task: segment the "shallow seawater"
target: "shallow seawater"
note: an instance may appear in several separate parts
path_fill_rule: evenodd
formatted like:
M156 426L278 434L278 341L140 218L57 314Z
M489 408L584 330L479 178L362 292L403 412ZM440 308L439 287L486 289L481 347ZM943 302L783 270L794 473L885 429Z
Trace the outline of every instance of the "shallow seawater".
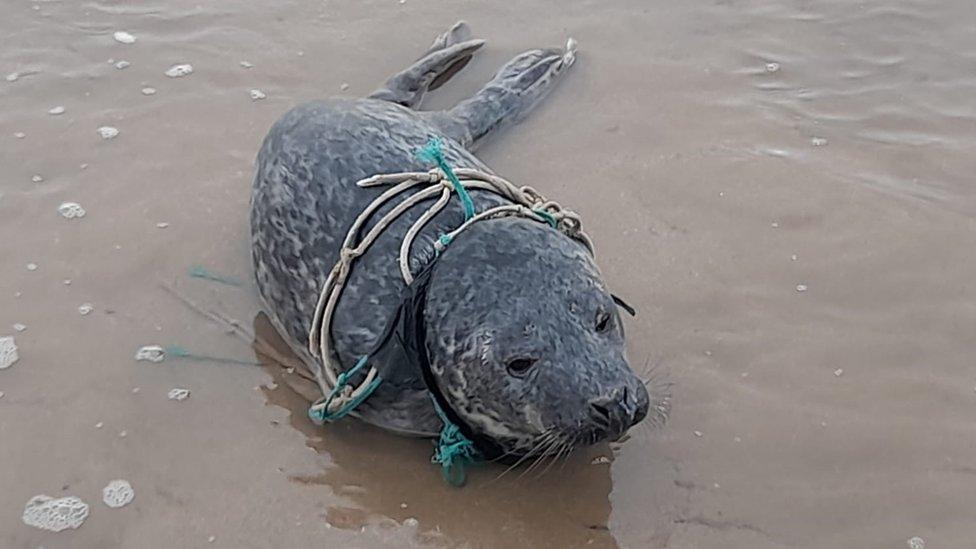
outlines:
M976 4L966 1L725 0L679 4L665 1L470 3L414 0L287 2L4 1L0 30L0 336L15 336L20 359L0 376L0 547L344 546L361 547L904 547L917 536L929 547L966 547L976 535L971 512L976 483L976 156ZM447 487L430 461L431 442L395 437L352 421L319 429L304 419L309 386L260 311L251 274L247 220L253 158L268 127L293 104L328 95L363 95L420 54L433 38L460 18L490 43L456 78L428 98L424 108L444 108L474 92L505 61L524 49L580 41L579 63L537 111L485 144L478 153L492 168L581 212L609 285L640 311L627 325L631 362L641 375L661 371L674 383L672 419L663 429L636 428L622 444L597 446L560 463L526 472L489 464L476 469L463 490ZM24 505L35 495L78 496L92 508L81 528L52 534L22 524ZM101 489L115 478L130 481L136 499L118 510L101 503ZM140 346L179 346L188 355L156 363L133 360ZM62 204L77 203L86 215L63 217ZM186 401L167 399L172 388L190 389ZM193 72L172 78L166 71L187 63ZM119 30L136 37L130 44L115 39Z

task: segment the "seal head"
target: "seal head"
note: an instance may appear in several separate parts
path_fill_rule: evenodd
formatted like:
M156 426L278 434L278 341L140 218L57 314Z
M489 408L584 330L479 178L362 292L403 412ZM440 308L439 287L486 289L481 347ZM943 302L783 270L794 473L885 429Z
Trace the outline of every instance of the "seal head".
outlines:
M545 225L522 218L505 218L475 223L445 250L431 273L423 308L424 338L434 390L459 420L462 428L487 457L538 455L615 439L646 416L650 402L648 391L627 363L623 327L613 296L608 292L588 251L582 244Z

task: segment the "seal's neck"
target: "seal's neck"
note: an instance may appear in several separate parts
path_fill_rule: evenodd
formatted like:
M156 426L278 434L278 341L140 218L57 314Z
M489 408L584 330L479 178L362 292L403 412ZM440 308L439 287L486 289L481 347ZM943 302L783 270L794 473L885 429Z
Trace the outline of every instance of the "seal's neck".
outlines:
M422 385L431 395L433 407L435 402L445 418L473 443L482 456L491 459L500 456L504 452L498 443L474 430L454 409L443 393L431 366L425 313L431 279L435 276L437 264L435 260L423 270L405 290L401 303L375 348L370 354L372 361L381 368L380 374L386 382L408 385Z

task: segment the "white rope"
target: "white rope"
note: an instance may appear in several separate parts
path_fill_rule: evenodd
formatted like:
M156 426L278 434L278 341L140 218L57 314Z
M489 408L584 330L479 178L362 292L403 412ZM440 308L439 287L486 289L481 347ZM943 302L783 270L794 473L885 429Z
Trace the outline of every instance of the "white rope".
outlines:
M401 215L422 201L438 197L436 201L414 222L405 234L399 250L399 267L405 283L410 286L414 279L409 267L409 255L414 240L421 230L447 205L454 190L453 184L441 170L435 169L428 172L409 172L377 175L357 182L357 186L364 188L392 185L365 208L351 225L340 251L340 258L329 274L318 299L309 333L309 351L321 361L313 366L313 372L323 394L329 395L337 384L341 371L332 354L331 341L331 323L338 302L354 261L366 252L381 234ZM558 230L579 241L593 254L593 244L583 231L579 214L562 208L557 202L548 200L529 186L518 187L504 179L475 169L458 169L454 172L468 190L485 190L506 198L514 203L493 207L474 216L446 235L448 242L477 221L515 215L531 218L544 223L554 220ZM379 374L374 367L370 367L363 382L357 387L345 386L340 394L330 401L326 413L332 413L360 397ZM400 202L380 219L359 242L354 242L361 228L377 210L400 194L421 185L425 186ZM312 406L312 410L321 412L327 402L321 402ZM445 243L439 240L434 244L438 252L443 251Z

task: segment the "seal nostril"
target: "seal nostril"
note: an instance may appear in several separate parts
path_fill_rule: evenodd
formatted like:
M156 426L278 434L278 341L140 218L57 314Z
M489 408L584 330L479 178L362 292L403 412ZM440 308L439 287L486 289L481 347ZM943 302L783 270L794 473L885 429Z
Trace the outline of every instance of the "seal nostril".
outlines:
M634 391L630 390L626 387L624 387L621 393L618 401L623 410L624 414L629 417L633 417L636 413L638 408L637 400L634 396Z
M635 425L643 420L647 415L650 404L650 397L644 385L639 383L630 393L631 397L630 401L631 411L631 426Z
M528 371L537 361L535 358L520 358L519 359L515 359L509 362L507 366L508 372L515 377L524 377Z
M615 439L624 433L634 422L634 416L637 411L634 401L634 392L624 387L615 389L608 395L592 399L588 402L592 420L601 430L598 438L606 438Z
M606 405L601 402L591 402L590 406L596 417L604 426L608 426L611 420L611 411Z

